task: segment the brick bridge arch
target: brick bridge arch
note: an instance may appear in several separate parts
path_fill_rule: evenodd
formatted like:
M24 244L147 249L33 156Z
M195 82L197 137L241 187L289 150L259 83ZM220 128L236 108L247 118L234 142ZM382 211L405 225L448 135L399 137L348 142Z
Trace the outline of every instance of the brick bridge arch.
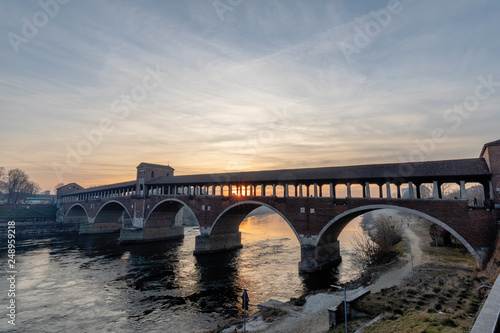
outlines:
M369 205L351 209L337 216L323 227L318 236L315 246L315 257L317 261L321 262L326 259L331 258L333 253L338 253L338 237L346 225L351 222L354 218L358 217L368 212L385 209L389 209L418 216L438 225L448 231L464 245L476 261L478 268L482 266L484 261L481 254L461 235L446 223L438 219L423 212L405 207L394 205L388 205L381 204L377 205Z
M64 222L68 223L75 222L81 223L85 223L85 224L89 222L89 215L87 211L83 205L79 203L75 203L69 207L64 216Z
M89 213L88 223L80 226L80 233L84 234L103 233L113 233L118 232L125 227L132 225L131 215L125 204L118 200L110 200L107 201L95 211L95 215L91 216Z
M182 223L180 220L176 221L176 216L182 208L186 208L190 210L195 218L198 225L199 225L198 218L189 205L185 202L176 198L169 198L155 202L152 208L147 207L143 228L125 228L120 231L120 242L125 243L163 240L174 239L179 239L184 237L184 231Z
M251 200L246 200L234 203L223 210L215 219L213 224L209 227L201 230L202 234L196 238L195 254L200 253L206 253L223 251L242 247L241 240L241 234L239 231L239 226L244 219L254 210L260 207L265 207L269 209L274 213L278 214L288 225L294 233L301 246L304 239L299 234L288 216L273 206L261 201Z

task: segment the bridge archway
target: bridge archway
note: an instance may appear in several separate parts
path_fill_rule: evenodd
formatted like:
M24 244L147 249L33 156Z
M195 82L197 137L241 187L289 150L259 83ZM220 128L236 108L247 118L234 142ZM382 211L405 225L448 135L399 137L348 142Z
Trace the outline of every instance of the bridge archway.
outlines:
M199 221L197 220L196 216L189 206L182 201L177 199L169 198L158 203L152 208L147 217L145 221L144 228L155 228L168 226L171 227L182 227L182 224L179 222L177 226L176 224L175 218L181 209L186 208L191 212L194 217L196 221L197 225L199 225Z
M213 235L233 233L239 233L239 226L246 216L256 209L262 207L268 208L274 213L278 214L288 225L294 233L301 246L302 242L301 238L292 224L282 213L270 205L257 201L243 201L234 204L228 207L222 212L219 215L216 219L210 231L209 235Z
M85 223L89 223L89 217L87 212L84 206L80 204L76 204L72 205L67 211L64 217L64 222L67 223L74 222Z
M208 228L200 228L201 235L197 236L194 254L217 252L233 249L237 249L242 247L241 240L241 233L238 227L248 214L259 207L265 207L278 214L289 226L292 230L302 247L302 240L294 227L284 215L273 207L265 203L257 201L241 201L228 207L219 214L215 220L214 224Z
M480 268L483 262L482 259L475 249L459 234L445 223L429 215L419 211L394 205L369 205L349 210L337 216L327 224L324 227L318 235L316 246L321 257L321 252L325 252L325 256L329 252L328 245L337 240L338 236L345 226L355 218L360 216L368 212L385 209L389 209L418 216L438 225L449 232L463 244L476 261Z
M96 231L103 232L116 232L125 227L132 225L130 214L125 206L121 202L114 200L106 202L103 206L101 206L93 220L91 221L92 225L92 229L95 233Z

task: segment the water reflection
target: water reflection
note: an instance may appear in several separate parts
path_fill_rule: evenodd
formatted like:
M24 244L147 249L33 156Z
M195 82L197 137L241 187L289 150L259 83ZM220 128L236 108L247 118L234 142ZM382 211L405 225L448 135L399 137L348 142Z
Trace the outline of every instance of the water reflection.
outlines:
M290 298L300 296L304 291L321 289L350 277L352 273L348 265L349 245L348 239L343 240L344 232L340 235L341 251L344 261L333 274L303 276L298 273L298 263L300 259L300 247L297 238L286 222L278 214L268 215L256 215L245 220L240 227L244 247L238 250L202 256L193 256L195 237L199 231L194 228L186 228L184 240L136 244L118 245L117 235L64 236L19 240L16 253L18 276L19 321L17 327L25 331L61 332L72 331L115 331L126 332L145 331L188 332L204 331L217 325L221 320L241 315L241 295L244 289L248 290L250 298L250 313L256 311L256 305L271 299L286 301ZM0 269L6 272L7 252L2 249L0 259ZM345 229L346 235L357 230L354 221ZM0 279L0 289L8 290L7 279ZM6 304L6 294L0 294L0 304ZM0 331L6 330L5 321L0 324Z

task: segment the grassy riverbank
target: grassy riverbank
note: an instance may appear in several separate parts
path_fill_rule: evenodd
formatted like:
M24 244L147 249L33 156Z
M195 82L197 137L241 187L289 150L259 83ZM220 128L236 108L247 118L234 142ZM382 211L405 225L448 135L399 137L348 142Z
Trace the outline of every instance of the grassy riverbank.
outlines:
M32 218L55 218L57 209L56 205L0 205L0 219L9 219Z
M477 288L488 283L488 279L477 272L474 268L462 263L427 263L417 267L415 273L417 279L414 283L410 277L403 285L381 290L377 293L365 296L352 304L353 309L370 315L370 317L349 321L350 332L360 327L372 318L381 315L380 320L365 330L366 333L401 332L469 332L479 311L482 302L477 295ZM342 325L329 332L344 332L346 326Z

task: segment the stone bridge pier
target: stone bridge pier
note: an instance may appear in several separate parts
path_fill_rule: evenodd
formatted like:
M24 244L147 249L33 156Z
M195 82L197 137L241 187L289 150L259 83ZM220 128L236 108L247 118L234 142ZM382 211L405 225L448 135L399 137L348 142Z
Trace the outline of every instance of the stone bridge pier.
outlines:
M200 235L196 237L196 243L194 253L198 255L208 253L212 253L241 248L242 246L239 225L252 211L260 207L266 207L281 216L295 234L301 247L301 260L298 267L301 272L311 272L321 270L339 263L341 260L337 235L333 234L323 237L319 243L317 234L326 223L334 218L336 211L331 209L332 205L331 200L318 198L313 202L316 208L320 199L326 207L317 210L312 207L308 198L287 198L283 200L274 197L248 198L235 197L221 202L220 199L205 203L202 207L210 207L211 211L204 214L198 216L200 223ZM209 213L210 219L205 217Z

